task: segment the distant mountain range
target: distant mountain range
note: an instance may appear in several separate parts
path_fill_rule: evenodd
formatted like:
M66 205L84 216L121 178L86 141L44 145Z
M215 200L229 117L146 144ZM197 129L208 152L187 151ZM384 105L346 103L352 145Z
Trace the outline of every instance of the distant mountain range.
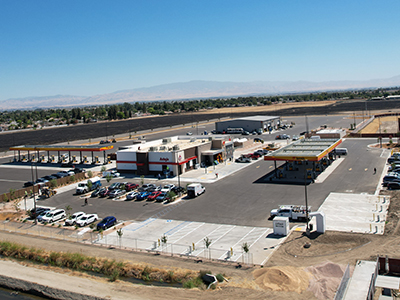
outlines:
M320 82L298 81L293 82L283 81L272 82L268 81L244 82L188 81L190 82L165 84L151 87L126 90L105 94L88 97L64 95L10 99L0 101L0 110L27 109L67 107L72 107L90 105L109 105L127 102L162 101L167 100L183 100L222 97L250 96L271 95L293 93L318 92L327 91L387 87L393 87L400 86L400 75L391 78L370 80L366 81L334 81Z

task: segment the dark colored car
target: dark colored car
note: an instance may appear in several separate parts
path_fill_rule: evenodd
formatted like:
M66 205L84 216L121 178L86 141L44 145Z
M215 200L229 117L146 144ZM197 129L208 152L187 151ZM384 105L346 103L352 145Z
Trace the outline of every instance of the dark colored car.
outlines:
M177 196L179 193L183 193L185 192L185 188L183 187L176 186L172 188L171 191L175 193Z
M97 230L105 230L110 227L114 225L117 221L115 217L113 216L109 216L107 217L106 217L101 221L97 224Z
M102 140L101 139L100 144L107 144L112 142L108 140L107 140Z
M131 191L139 187L139 185L134 183L129 183L125 184L125 190L127 191Z
M45 179L49 181L54 180L52 179L56 179L58 178L52 175L47 175L43 177Z
M82 168L74 168L70 170L68 170L74 172L76 174L85 172L86 171Z
M99 193L99 197L107 197L109 195L110 191L109 189L106 189L100 192Z
M95 197L99 196L100 193L106 191L104 190L108 190L105 188L99 188L101 189L96 189L96 190L92 192L91 197Z
M113 191L112 190L120 189L120 188L122 185L122 183L118 182L116 182L112 184L111 185L109 188L109 190Z
M27 181L29 182L25 182L23 186L24 187L29 187L34 185L35 184L31 181Z
M57 178L60 178L65 177L59 174L55 173L56 174L51 174L51 176L53 176Z
M400 189L400 182L389 182L388 184L387 182L387 187L389 190Z

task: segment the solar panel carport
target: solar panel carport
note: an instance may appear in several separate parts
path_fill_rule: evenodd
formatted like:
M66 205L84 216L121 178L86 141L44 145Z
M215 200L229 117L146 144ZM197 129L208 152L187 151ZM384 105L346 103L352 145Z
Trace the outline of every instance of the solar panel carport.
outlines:
M61 145L57 146L41 145L24 145L20 146L16 146L8 148L12 151L19 151L18 152L18 160L17 159L14 152L14 161L20 161L21 161L21 151L27 151L28 155L27 160L31 162L31 158L30 151L36 152L39 160L39 151L47 151L48 161L49 163L50 159L50 151L57 151L58 153L59 163L62 162L60 154L60 152L68 152L69 156L68 157L69 163L72 163L71 152L80 152L80 163L84 163L83 161L82 152L92 152L92 163L96 163L95 162L93 155L94 152L103 152L104 159L104 163L107 163L106 151L114 148L114 145L101 145L81 146Z

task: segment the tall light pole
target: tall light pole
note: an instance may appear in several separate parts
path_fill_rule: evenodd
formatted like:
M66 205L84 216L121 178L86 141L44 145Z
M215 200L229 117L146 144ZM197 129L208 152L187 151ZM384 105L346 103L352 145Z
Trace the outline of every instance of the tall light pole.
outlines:
M307 173L306 160L304 160L304 177L305 195L306 213L306 234L308 235L310 234L309 225L309 218L308 205L307 188Z
M37 225L37 219L36 206L35 189L34 173L33 170L33 161L31 164L31 172L33 187L32 185L33 192L34 208L34 224ZM36 173L37 171L37 165L36 167ZM39 189L39 186L38 187Z

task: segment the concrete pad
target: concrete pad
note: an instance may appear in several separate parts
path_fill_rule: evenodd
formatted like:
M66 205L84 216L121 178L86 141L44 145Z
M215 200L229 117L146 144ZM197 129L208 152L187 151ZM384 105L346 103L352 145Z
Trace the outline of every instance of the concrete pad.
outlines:
M121 245L126 248L139 249L176 255L233 262L237 262L253 264L262 264L266 262L278 245L284 241L286 237L274 236L272 228L242 226L173 220L151 218L139 223L132 223L122 228L123 234L120 240L115 230L104 236L98 236L97 243L109 245L113 245L117 247ZM204 238L208 238L211 242L209 248L205 247ZM246 242L249 248L249 253L244 253L243 246ZM163 236L167 236L167 243L163 244L161 240Z
M383 234L388 207L390 202L388 196L380 196L364 194L334 193L330 193L321 206L318 211L323 211L326 215L326 230L366 233Z

